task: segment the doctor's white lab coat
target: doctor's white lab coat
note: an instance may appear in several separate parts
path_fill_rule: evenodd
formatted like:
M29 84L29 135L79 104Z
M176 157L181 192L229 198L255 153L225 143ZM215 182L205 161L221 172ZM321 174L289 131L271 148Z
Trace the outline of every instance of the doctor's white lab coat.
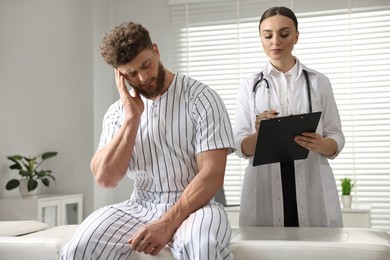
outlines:
M335 180L328 160L336 157L344 147L345 139L342 131L340 118L329 79L324 75L306 67L297 60L298 65L294 79L294 93L288 104L288 114L309 113L309 104L305 78L302 68L308 72L310 84L312 108L313 112L322 111L320 121L316 132L325 137L334 139L338 147L337 152L330 159L318 153L310 152L307 159L295 161L296 190L299 226L322 227L342 227L342 218L340 204ZM253 156L248 158L242 153L241 144L245 137L256 132L255 125L255 112L253 88L254 83L259 79L259 73L246 79L242 83L238 93L234 128L234 132L238 156L248 159L248 165L246 169L242 190L239 226L284 226L283 205L280 167L280 163L275 163L253 167ZM271 108L281 112L282 109L276 89L273 85L273 81L269 79L269 95L264 85L258 88L256 96L256 107L258 111L264 111ZM265 77L269 77L271 66L269 62L263 69Z

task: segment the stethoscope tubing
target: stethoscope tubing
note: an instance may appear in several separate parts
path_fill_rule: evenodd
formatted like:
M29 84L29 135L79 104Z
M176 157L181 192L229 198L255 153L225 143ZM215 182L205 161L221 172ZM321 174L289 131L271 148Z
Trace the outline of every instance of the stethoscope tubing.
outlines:
M271 100L270 93L270 86L268 81L265 77L263 72L264 71L260 72L260 77L255 83L253 86L252 93L253 91L253 98L255 114L259 113L258 112L256 106L256 94L258 89L261 85L262 82L264 82L268 97L268 109L271 109L271 103L270 98ZM305 78L308 96L309 106L309 112L312 113L312 104L311 93L310 82L308 76L308 74L306 70L303 70L303 71Z

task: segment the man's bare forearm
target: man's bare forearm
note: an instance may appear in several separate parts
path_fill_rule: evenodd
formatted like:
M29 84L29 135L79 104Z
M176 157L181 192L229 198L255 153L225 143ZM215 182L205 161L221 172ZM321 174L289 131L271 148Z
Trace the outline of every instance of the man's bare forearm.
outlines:
M199 156L197 158L200 170L196 177L191 181L184 191L181 197L172 209L167 212L162 218L162 221L166 220L167 222L177 227L191 214L209 202L214 197L216 192L220 189L223 184L227 157L227 149L222 149L220 150L214 150L206 152Z

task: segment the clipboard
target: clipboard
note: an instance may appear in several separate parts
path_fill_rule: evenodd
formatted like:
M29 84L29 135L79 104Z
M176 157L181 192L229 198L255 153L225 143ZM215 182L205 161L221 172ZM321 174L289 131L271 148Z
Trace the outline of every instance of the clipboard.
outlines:
M322 112L315 112L313 113L301 114L274 118L261 121L253 162L253 166L279 162L284 162L305 159L308 157L309 151L296 143L295 144L294 137L304 132L315 132L317 128L319 121Z

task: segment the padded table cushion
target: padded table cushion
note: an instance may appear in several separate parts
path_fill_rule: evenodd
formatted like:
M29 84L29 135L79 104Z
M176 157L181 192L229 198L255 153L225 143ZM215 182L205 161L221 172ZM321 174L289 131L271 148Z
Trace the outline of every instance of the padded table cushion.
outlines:
M0 237L18 236L27 234L46 229L49 226L46 224L41 222L30 220L24 220L20 221L0 221Z
M384 231L369 229L345 228L294 228L272 227L234 227L232 235L232 240L229 246L235 260L291 260L298 259L343 260L348 259L371 260L390 260L390 234ZM0 237L0 260L29 260L33 259L46 260L57 260L62 246L71 238L78 225L68 225L66 226L59 226L19 237ZM174 259L169 249L165 248L155 257L134 252L128 260L167 260Z
M14 237L0 237L0 260L33 260L37 259L42 260L58 260L61 248L67 243L76 230L77 225L68 225L64 226L59 226L22 236Z
M267 227L241 227L234 230L229 248L234 255L236 259L255 260L260 259L264 260L318 259L340 259L380 260L390 260L390 234L380 230L351 228L301 228Z

